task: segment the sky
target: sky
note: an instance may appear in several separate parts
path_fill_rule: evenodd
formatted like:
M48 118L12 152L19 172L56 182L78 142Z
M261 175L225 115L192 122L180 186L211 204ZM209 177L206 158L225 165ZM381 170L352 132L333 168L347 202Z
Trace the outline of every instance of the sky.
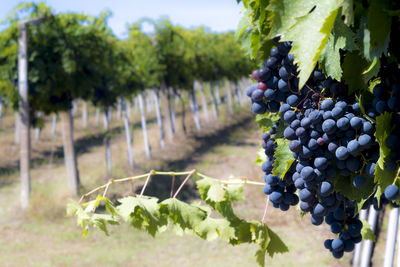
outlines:
M127 36L126 29L127 23L132 23L144 17L158 19L162 16L168 16L173 23L186 27L190 27L203 25L209 27L212 31L221 32L235 30L240 18L240 12L243 8L242 4L237 4L236 0L45 0L44 2L52 8L56 13L60 13L68 11L79 12L95 15L106 9L112 10L113 15L109 20L109 26L118 37L123 38ZM0 21L4 20L9 12L21 1L15 0L0 0ZM149 26L143 30L150 30Z

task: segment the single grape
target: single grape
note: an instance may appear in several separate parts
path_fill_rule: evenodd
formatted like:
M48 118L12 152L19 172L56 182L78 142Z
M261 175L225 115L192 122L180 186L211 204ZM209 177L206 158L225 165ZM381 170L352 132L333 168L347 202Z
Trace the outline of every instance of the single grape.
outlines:
M283 198L283 194L282 193L278 191L275 191L270 194L269 198L271 202L278 203L278 204L282 202Z
M337 119L341 118L344 114L344 109L340 107L336 107L336 106L332 109L331 113L332 111L332 114L333 118Z
M291 95L286 99L286 103L290 105L292 107L296 107L297 103L298 105L299 97L296 95Z
M369 146L372 142L372 139L370 135L366 134L361 134L363 135L360 135L358 139L358 143L359 143L361 147L365 148Z
M303 167L300 173L301 177L305 180L303 181L309 181L313 179L315 175L314 170L313 168L309 166L305 166L304 169Z
M347 149L349 153L353 155L357 155L360 151L360 146L359 142L355 140L351 140L347 145Z
M389 200L394 200L398 197L399 193L399 188L395 185L390 185L387 187L386 188L384 192L385 197Z
M355 187L359 189L363 188L366 182L366 178L364 176L360 175L356 175L354 179L353 184Z
M348 129L350 126L349 119L348 119L344 117L343 117L339 119L338 120L336 124L339 129L344 131Z
M319 193L322 197L326 197L327 196L333 192L333 184L329 182L325 181L323 182L319 185Z
M340 160L344 160L348 158L349 154L347 148L343 146L341 146L337 148L335 152L336 158Z
M336 130L336 123L335 121L331 119L328 119L324 121L322 125L322 129L325 133L330 134L334 133Z
M334 221L336 222L334 222L330 225L330 229L332 233L337 234L341 232L343 226L342 225L340 222Z
M334 101L331 99L326 99L322 101L320 105L321 110L331 110L334 106Z
M275 91L272 89L266 89L264 93L264 96L267 101L269 101L274 100L275 96Z
M252 106L252 109L254 113L259 114L263 114L267 111L267 107L265 103L263 102L254 102Z
M252 97L251 96L254 91L255 90L259 87L257 86L259 85L256 84L252 85L246 89L246 94L248 97Z
M350 119L350 125L353 129L357 130L361 128L363 124L361 119L358 117L354 117Z
M314 164L315 168L320 169L318 170L323 170L327 168L329 163L328 162L327 158L323 157L318 157L314 159Z
M322 224L323 222L323 216L318 216L315 214L315 210L314 208L314 213L311 217L311 222L312 224L317 226Z

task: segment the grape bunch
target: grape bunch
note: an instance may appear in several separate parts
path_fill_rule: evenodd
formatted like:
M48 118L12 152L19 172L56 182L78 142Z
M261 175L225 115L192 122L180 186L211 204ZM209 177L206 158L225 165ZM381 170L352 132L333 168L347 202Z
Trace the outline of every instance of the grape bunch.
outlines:
M274 154L276 146L274 136L276 132L278 125L274 124L269 131L263 134L262 138L263 138L262 146L265 150L265 154L267 155L267 159L262 165L262 169L265 173L264 178L266 184L263 189L265 194L270 195L270 200L275 208L279 208L283 211L288 210L290 206L296 206L299 202L299 197L295 194L296 188L291 177L292 172L289 171L285 177L286 178L281 180L279 176L274 176L272 172L274 161Z
M263 68L253 71L252 76L258 83L251 86L246 90L247 96L251 98L253 113L262 114L269 112L279 112L285 127L283 133L285 139L290 140L289 147L295 160L282 178L272 174L276 146L275 137L278 125L274 125L262 137L267 160L262 165L265 180L264 193L268 195L273 206L284 211L300 202L299 206L302 211L311 214L311 224L320 225L325 221L331 227L331 232L339 236L335 239L327 239L323 245L331 251L334 258L341 258L345 252L351 252L356 244L362 240L361 232L362 224L357 215L356 203L335 191L334 179L339 176L343 179L352 179L354 188L361 190L368 184L374 183L374 174L379 155L379 145L375 139L373 119L387 110L397 111L400 92L393 77L387 79L386 84L394 84L390 95L385 95L381 84L374 88L374 99L371 106L366 106L368 118L363 116L359 103L353 97L345 96L342 84L324 75L317 67L303 88L300 88L293 54L289 54L291 43L275 40L276 46L270 50L270 57L264 63ZM392 150L392 159L386 163L389 168L396 169L400 154L393 149L400 143L399 137L400 127L385 141ZM399 196L399 188L395 185L391 185L386 188L380 203L396 205L393 201ZM376 209L381 208L376 198L372 197L364 203L364 209L373 204ZM400 118L397 114L394 118L400 122Z

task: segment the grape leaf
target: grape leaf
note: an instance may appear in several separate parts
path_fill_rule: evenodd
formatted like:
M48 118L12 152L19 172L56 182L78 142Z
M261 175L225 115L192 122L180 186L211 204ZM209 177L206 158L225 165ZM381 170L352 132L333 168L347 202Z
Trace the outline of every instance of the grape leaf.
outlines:
M296 18L296 22L292 27L287 30L283 36L283 41L293 41L291 52L295 55L294 63L297 64L299 71L299 88L302 88L308 79L315 67L318 59L328 40L328 38L332 30L339 8L338 1L332 0L328 0L326 1L319 1L311 12L301 17Z
M352 94L355 91L361 89L366 89L367 81L368 81L362 73L371 65L365 59L355 52L348 52L345 56L342 66L343 72L343 77L345 82L349 88L348 94Z
M371 93L373 93L373 89L376 85L381 84L381 79L379 78L375 78L377 79L370 80L368 84L368 91Z
M380 68L380 59L379 59L376 57L374 57L369 67L364 71L363 72L364 79L368 81L373 77L377 76L379 72Z
M257 155L256 159L255 164L261 166L267 159L267 157L265 153L265 149L261 147L260 147L257 153Z
M167 215L170 220L174 224L178 226L183 230L188 230L195 229L196 225L200 224L207 216L206 211L197 206L192 206L189 204L181 201L175 198L170 198L165 200L160 203L160 213Z
M345 25L341 18L338 16L335 21L334 27L322 52L318 60L321 68L322 68L326 75L331 77L337 80L341 80L342 75L341 62L340 49L351 51L355 50L357 47L354 41L354 34L349 27Z
M375 57L379 58L383 53L387 54L386 53L389 43L390 34L392 18L387 14L386 10L390 10L390 1L386 0L371 0L370 5L368 11L368 29L370 33L370 44L369 59Z
M251 51L251 56L254 60L257 56L257 55L260 45L261 38L261 34L257 31L259 30L253 30L250 36L250 40L251 46L250 45Z
M238 39L245 31L251 24L251 18L250 13L251 15L251 10L249 9L245 9L239 22L235 33L235 38Z
M116 225L120 223L118 221L115 217L110 214L93 214L93 215L91 218L91 223L95 226L97 227L107 235L109 235L106 224L108 223L109 224Z
M256 121L258 125L259 128L263 130L263 132L265 132L272 126L277 123L280 119L280 118L279 114L275 113L268 113L268 112L264 114L257 114L256 117Z
M291 166L294 160L295 160L292 153L289 148L289 145L290 141L286 139L282 138L278 138L280 139L276 139L277 146L274 153L275 160L273 164L273 168L272 173L274 176L278 176L282 179Z
M387 186L391 185L396 177L396 171L389 171L385 168L385 164L386 160L390 157L390 150L386 144L386 138L391 134L392 130L392 126L391 121L392 117L392 113L386 112L376 118L376 130L375 135L376 139L379 144L380 155L375 168L375 181L378 185L378 189L375 195L379 201L382 194Z
M378 160L377 164L383 171L384 167L385 160L390 154L390 149L387 147L386 142L387 137L391 134L392 130L391 120L392 118L392 113L386 112L385 113L381 115L376 118L376 129L375 136L379 144L380 152L380 156Z
M243 184L228 184L223 188L225 188L227 197L232 203L236 201L240 201L245 199L243 192L244 191ZM234 179L230 180L233 181L234 181Z
M373 179L367 179L365 184L361 189L357 189L353 184L354 176L356 175L345 177L341 175L337 175L334 179L334 187L336 192L339 192L344 196L359 203L358 208L358 212L361 208L363 203L375 192L375 188Z
M207 198L208 199L215 202L220 202L226 200L225 193L225 191L220 183L216 182L211 185L208 191Z
M229 242L231 239L235 239L235 230L234 228L230 226L230 222L224 218L222 219L217 219L209 217L207 217L207 218L195 227L195 232L202 238L208 240L208 241L217 239L219 237Z
M272 257L277 253L285 253L289 251L288 247L287 247L277 234L268 227L267 226L268 231L269 241L267 248L267 251L270 257Z
M271 0L268 5L267 9L270 13L268 19L269 25L271 29L269 34L269 38L272 38L276 36L285 34L288 29L293 26L296 22L296 18L304 16L320 1L315 0L305 1L281 0Z
M126 221L130 220L133 213L138 209L140 209L147 212L149 216L153 218L156 221L159 216L159 212L158 199L154 197L146 197L148 196L136 197L129 196L118 200L121 204L117 207L118 214Z
M372 240L370 241L374 242L376 241L376 237L371 228L371 225L365 220L361 219L361 220L363 224L361 231L362 238L365 240Z
M126 221L131 223L135 228L139 229L143 229L147 231L150 235L155 236L157 231L160 220L160 214L158 202L158 198L144 196L138 197L134 197L130 196L119 200L121 203L117 208L118 214Z

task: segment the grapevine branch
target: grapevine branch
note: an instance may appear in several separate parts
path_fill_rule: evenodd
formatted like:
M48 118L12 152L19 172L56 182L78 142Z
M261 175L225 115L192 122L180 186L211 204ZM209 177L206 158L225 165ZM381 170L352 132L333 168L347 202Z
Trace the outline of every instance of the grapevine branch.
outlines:
M169 171L171 172L155 171L153 170L145 174L129 177L117 179L110 179L107 183L97 187L86 193L81 196L79 203L83 202L83 199L100 190L105 189L103 196L107 193L108 188L111 184L137 180L141 179L146 178L146 182L142 189L141 195L143 194L146 187L151 176L156 175L165 175L174 177L177 176L187 176L175 193L173 198L175 198L182 188L187 181L194 175L196 175L200 177L205 178L215 179L215 178L208 176L198 172L194 169L190 171L180 172ZM264 186L264 183L250 180L246 177L237 177L233 178L220 180L216 179L216 180L223 184L247 184L251 185Z

